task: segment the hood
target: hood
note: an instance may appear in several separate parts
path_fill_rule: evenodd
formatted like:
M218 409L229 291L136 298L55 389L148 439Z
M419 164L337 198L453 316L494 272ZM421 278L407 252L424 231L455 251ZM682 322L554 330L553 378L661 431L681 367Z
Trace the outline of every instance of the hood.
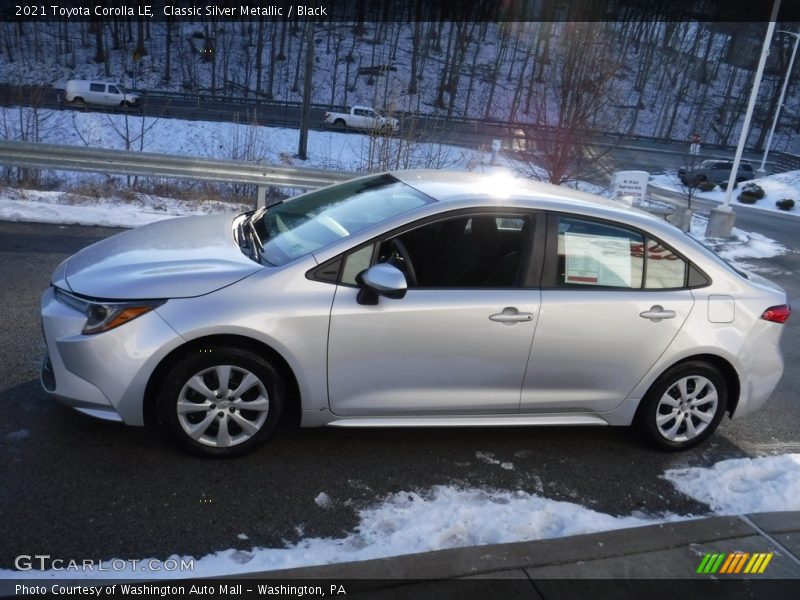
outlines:
M73 292L94 298L123 300L191 297L205 294L231 284L263 268L243 254L234 240L232 226L233 217L229 215L214 215L170 219L139 227L113 236L85 248L60 265L53 277L65 281Z

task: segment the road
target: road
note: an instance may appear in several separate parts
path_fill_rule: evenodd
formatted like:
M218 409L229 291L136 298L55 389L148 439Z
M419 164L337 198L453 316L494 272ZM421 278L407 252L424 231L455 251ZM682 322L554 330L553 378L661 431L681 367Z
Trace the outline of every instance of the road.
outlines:
M54 403L39 387L36 370L43 353L37 304L56 264L77 250L118 231L105 228L0 222L0 263L4 266L0 300L4 312L0 354L0 443L5 457L0 463L0 568L11 568L15 555L40 553L63 558L165 558L174 553L197 556L228 548L279 547L308 536L340 536L357 525L357 510L372 505L388 494L443 485L521 490L615 514L671 512L701 514L708 508L676 492L660 475L667 469L690 465L709 465L726 458L747 456L758 451L800 451L800 411L795 390L800 389L800 318L789 319L783 342L788 367L778 389L760 413L737 422L725 421L716 435L704 446L681 454L653 452L624 428L553 428L386 430L326 429L281 431L268 445L248 456L232 461L203 460L188 455L156 432L93 420ZM784 237L781 219L770 216L761 232L791 247L790 253L776 259L752 262L784 286L796 306L800 306L798 235ZM329 508L319 507L313 499L323 491L333 499ZM513 464L513 469L503 469L477 453Z

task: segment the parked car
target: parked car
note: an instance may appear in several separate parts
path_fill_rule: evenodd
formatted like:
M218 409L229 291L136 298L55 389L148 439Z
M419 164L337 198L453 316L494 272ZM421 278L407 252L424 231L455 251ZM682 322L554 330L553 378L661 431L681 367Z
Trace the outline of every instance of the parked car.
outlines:
M352 106L347 113L333 112L325 112L325 123L339 127L369 131L378 131L386 133L396 133L399 129L399 123L398 119L382 116L374 109L364 106Z
M669 450L689 449L711 435L723 417L749 415L767 401L784 369L779 343L790 310L784 290L761 277L740 272L684 233L651 215L575 190L505 177L431 171L409 171L371 175L302 195L278 205L234 216L195 216L162 221L118 234L80 251L57 267L40 305L47 352L40 377L47 392L85 414L135 425L160 422L187 448L202 455L230 456L244 453L267 441L281 419L298 419L303 426L373 427L507 425L635 425L658 447Z
M690 181L696 185L706 181L718 184L724 186L728 183L733 166L733 161L727 160L704 160L692 169L691 167L681 167L678 171L678 176L680 180L684 185L688 185ZM750 180L754 178L753 166L746 162L740 162L735 180L738 184L743 181Z
M126 91L120 84L114 83L84 80L69 80L66 85L65 92L65 99L71 103L78 103L93 104L105 106L137 106L141 100L138 94Z

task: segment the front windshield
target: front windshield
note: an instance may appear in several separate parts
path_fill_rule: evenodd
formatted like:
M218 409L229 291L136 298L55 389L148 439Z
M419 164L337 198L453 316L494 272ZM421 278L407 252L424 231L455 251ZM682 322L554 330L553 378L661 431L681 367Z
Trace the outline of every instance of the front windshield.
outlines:
M262 258L267 265L280 266L300 257L307 255L324 246L400 214L430 203L434 200L388 174L360 179L306 194L271 208L253 223L263 244Z

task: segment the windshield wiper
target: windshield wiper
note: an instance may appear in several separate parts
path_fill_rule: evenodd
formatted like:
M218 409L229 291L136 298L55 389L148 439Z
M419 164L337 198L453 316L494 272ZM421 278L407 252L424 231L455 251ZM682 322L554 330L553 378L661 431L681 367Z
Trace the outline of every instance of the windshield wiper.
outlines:
M242 251L247 250L247 254L255 261L261 263L261 258L260 254L264 247L257 232L256 228L253 222L255 217L261 213L263 209L252 213L240 221L237 226L237 240Z
M255 226L251 220L247 220L245 225L248 227L248 239L252 244L255 254L254 258L260 262L260 254L264 247L259 237Z

